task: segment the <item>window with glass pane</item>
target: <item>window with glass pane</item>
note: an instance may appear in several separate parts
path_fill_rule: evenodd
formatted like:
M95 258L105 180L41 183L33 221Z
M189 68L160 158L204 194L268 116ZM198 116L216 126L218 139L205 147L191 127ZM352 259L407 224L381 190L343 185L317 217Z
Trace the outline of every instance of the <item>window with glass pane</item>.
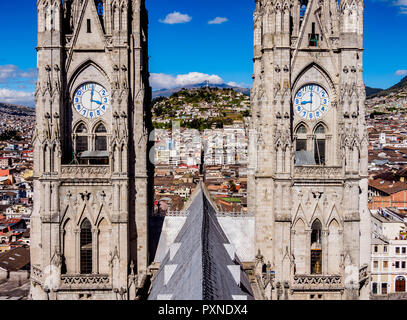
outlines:
M80 240L80 262L81 274L92 274L92 232L91 225L89 220L85 219L81 225Z
M316 139L315 141L314 150L315 160L316 164L320 165L324 165L325 163L325 139Z
M106 151L107 149L107 137L105 136L97 136L95 139L95 150L98 151Z
M87 133L87 129L85 125L82 123L77 127L76 133L80 134L81 133Z
M306 151L307 149L307 140L303 139L297 139L296 142L296 151Z
M102 124L101 124L96 128L95 132L98 133L107 133L106 127Z
M377 283L373 282L375 283L372 283L372 292L373 294L377 294L378 292L377 288L378 290Z
M321 274L322 272L322 248L321 241L322 225L321 223L317 218L312 225L311 242L311 260L311 274Z
M305 126L304 125L300 125L297 130L297 134L306 134L307 132L307 130Z
M77 153L87 151L88 149L88 137L86 136L77 136L76 139L76 151Z
M383 283L382 282L381 287L382 294L387 294L387 283Z

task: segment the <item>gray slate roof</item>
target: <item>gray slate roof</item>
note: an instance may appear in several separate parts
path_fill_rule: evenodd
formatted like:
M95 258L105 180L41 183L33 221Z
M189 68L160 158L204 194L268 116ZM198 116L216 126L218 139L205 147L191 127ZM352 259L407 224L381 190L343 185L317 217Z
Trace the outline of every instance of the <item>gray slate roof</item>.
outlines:
M250 282L242 268L233 248L222 229L217 219L215 209L201 183L201 187L196 189L187 211L189 212L186 222L168 251L153 281L152 287L148 300L216 300L253 299Z

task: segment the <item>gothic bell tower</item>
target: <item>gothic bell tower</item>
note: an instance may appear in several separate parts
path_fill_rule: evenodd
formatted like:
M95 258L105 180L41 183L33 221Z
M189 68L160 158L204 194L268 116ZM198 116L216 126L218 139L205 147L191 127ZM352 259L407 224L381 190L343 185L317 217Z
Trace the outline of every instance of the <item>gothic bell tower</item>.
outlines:
M149 204L149 165L147 159L147 144L150 125L149 105L151 98L151 89L148 84L147 15L143 0L38 0L37 4L38 20L38 80L35 94L37 115L36 131L33 139L34 151L34 174L35 196L31 235L31 294L33 299L136 299L145 280L148 262L147 249L147 220Z
M248 208L256 217L256 272L265 298L272 299L356 299L368 297L367 275L369 270L370 236L370 214L367 207L367 196L368 138L365 120L365 87L363 81L363 0L342 0L340 4L335 0L257 0L254 16L254 81L251 95L252 113L248 191Z

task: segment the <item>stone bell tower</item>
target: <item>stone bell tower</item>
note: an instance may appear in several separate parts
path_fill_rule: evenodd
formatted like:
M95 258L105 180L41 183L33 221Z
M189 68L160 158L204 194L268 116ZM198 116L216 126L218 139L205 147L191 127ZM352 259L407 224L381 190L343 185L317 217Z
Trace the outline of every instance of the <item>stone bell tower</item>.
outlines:
M147 250L147 220L149 204L149 174L147 156L147 145L149 129L149 105L151 98L151 89L148 84L147 15L143 0L38 0L38 80L35 94L37 115L37 125L33 141L34 149L34 173L35 197L31 236L31 294L33 299L135 299L139 294L141 285L145 279L148 261Z
M367 284L370 249L370 214L367 207L367 196L368 138L365 121L365 87L363 81L363 0L342 0L340 4L335 0L256 0L257 6L254 15L254 81L251 95L252 105L248 208L256 215L256 271L265 299L352 299L367 298L369 290Z

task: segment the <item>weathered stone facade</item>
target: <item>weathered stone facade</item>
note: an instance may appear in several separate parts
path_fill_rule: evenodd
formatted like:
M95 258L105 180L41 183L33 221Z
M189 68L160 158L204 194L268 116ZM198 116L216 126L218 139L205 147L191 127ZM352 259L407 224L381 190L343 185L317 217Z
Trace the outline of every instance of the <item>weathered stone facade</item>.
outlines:
M32 282L31 291L32 299L135 299L147 273L148 261L148 211L151 199L147 149L150 119L149 108L151 89L148 84L147 15L143 0L38 0L38 79L36 93L37 124L34 139L34 166L35 202L32 216L31 247ZM82 114L77 111L86 105L90 108ZM85 101L85 84L88 89L89 101ZM104 88L95 94L95 85Z
M256 268L258 283L265 299L368 299L367 277L370 251L370 215L367 205L368 138L365 121L365 87L363 81L363 0L342 0L340 4L335 0L256 0L257 6L254 15L254 82L251 95L252 111L248 204L249 210L256 214ZM317 90L322 98L316 98Z

